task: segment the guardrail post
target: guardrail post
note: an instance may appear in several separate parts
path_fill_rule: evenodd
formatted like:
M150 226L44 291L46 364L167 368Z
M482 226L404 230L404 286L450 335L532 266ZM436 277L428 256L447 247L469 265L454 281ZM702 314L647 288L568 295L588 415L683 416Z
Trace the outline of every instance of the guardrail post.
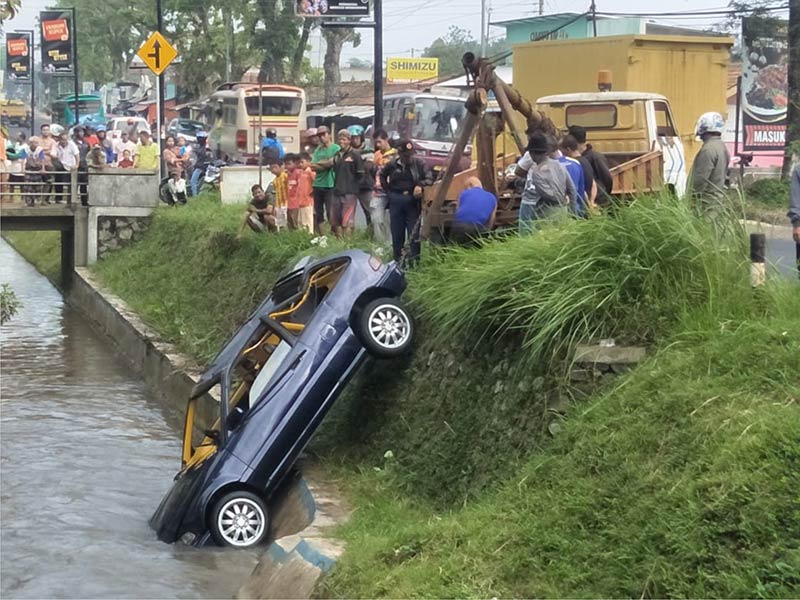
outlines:
M76 206L80 205L80 202L78 186L78 173L77 169L70 171L70 194L68 200L68 204L72 206Z
M751 277L751 285L754 287L759 287L764 285L766 281L766 236L762 233L751 233L750 238Z

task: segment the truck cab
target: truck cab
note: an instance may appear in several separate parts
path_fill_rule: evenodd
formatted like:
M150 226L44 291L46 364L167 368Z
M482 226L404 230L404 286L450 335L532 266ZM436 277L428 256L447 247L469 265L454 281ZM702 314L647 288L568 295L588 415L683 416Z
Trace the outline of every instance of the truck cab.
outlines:
M584 127L587 133L587 142L607 157L614 180L614 193L634 193L654 190L664 186L670 188L679 198L685 194L687 177L686 156L669 100L664 96L652 93L620 91L599 91L601 92L560 94L542 97L537 100L537 108L545 113L561 131L576 125ZM660 166L653 165L660 161Z

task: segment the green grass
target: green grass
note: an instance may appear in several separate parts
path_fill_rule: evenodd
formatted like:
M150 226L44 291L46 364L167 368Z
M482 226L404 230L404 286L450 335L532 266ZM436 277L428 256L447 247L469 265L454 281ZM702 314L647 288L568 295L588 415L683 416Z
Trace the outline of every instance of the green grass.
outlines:
M3 233L3 238L40 271L45 276L56 284L60 284L60 266L61 262L60 249L60 233L56 231L8 231Z
M564 428L552 443L531 453L516 473L465 506L445 510L406 492L394 457L362 465L360 471L344 470L341 482L358 506L351 523L338 530L347 542L347 551L316 594L321 597L794 597L800 592L800 379L800 298L788 290L779 302L769 303L772 314L740 321L724 321L679 336L651 360L628 376L616 389L595 398L570 414ZM481 402L482 398L471 396L463 401Z
M677 323L687 313L702 308L712 315L727 311L749 299L743 231L735 225L721 233L705 221L694 217L686 205L670 199L644 198L614 213L562 227L547 228L536 236L488 241L480 251L466 250L443 252L412 278L411 294L426 320L436 324L437 337L450 339L454 332L468 344L513 333L519 334L530 365L564 360L577 342L613 337L627 343L652 343Z
M789 201L789 182L776 178L760 178L747 185L744 191L744 209L748 218L781 225L788 225L788 219L786 215Z

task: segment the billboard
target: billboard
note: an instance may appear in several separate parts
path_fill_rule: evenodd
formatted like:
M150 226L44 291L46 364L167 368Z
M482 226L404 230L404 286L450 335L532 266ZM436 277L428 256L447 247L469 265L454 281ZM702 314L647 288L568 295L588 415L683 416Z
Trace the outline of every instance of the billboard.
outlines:
M771 19L766 26L764 19L743 18L742 23L743 57L741 87L739 91L741 97L743 132L743 148L744 152L773 151L782 151L785 144L788 98L788 21L777 21L777 27Z
M32 45L29 33L14 33L10 32L6 34L6 76L9 81L20 81L18 82L30 81L32 70L32 60L31 51Z
M71 11L50 10L40 12L41 33L42 72L48 73L73 74L73 60L72 39L73 31Z
M295 5L295 12L297 16L306 17L361 17L370 15L370 7L369 0L296 0Z
M439 58L415 58L401 57L393 58L391 57L387 59L387 67L386 76L388 82L411 82L434 79L438 78L439 68Z

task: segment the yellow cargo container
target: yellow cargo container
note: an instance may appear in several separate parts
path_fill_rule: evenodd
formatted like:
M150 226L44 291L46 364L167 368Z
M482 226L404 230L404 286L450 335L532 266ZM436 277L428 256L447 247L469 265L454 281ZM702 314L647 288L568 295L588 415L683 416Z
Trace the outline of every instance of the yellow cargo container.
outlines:
M513 86L533 103L540 97L554 94L596 91L598 70L610 70L613 75L613 90L662 94L669 99L686 153L687 163L691 164L702 143L693 136L696 119L704 112L715 111L727 116L727 91L730 50L734 42L731 37L627 35L570 40L532 42L513 46Z

